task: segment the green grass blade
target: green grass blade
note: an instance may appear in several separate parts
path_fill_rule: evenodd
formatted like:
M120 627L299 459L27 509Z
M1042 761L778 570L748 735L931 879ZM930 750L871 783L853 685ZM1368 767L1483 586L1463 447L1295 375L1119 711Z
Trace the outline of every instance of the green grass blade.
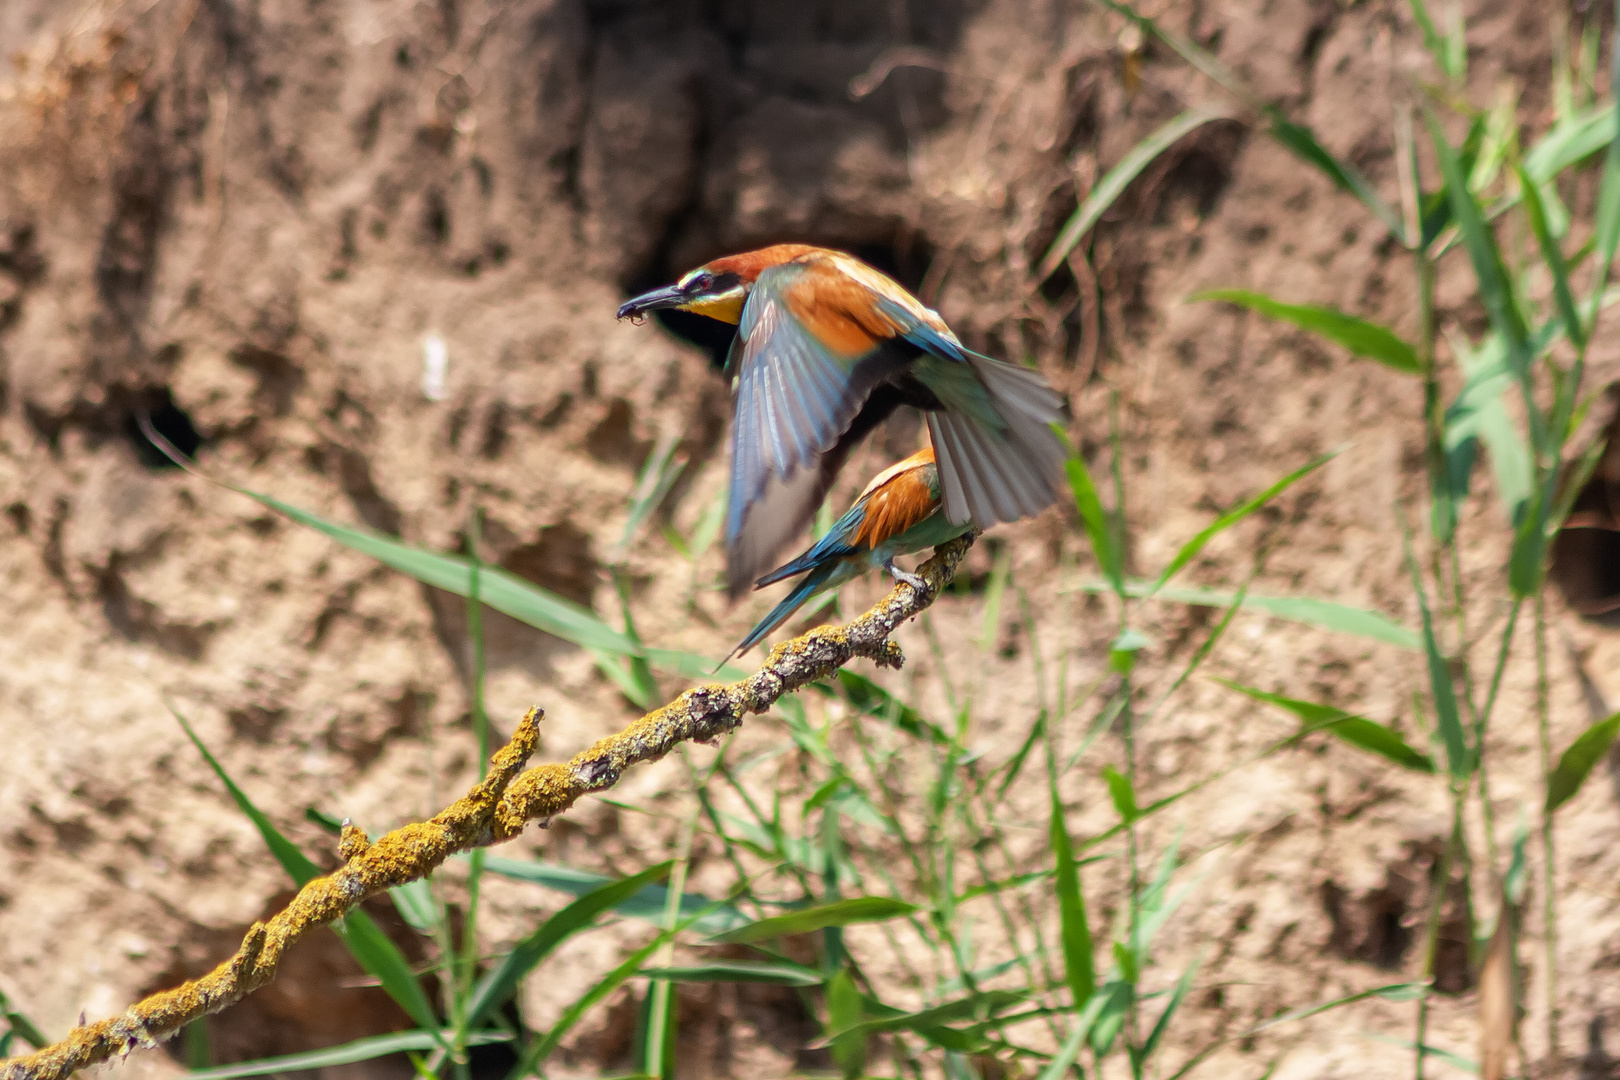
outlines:
M1544 185L1573 165L1614 143L1616 124L1615 106L1611 103L1595 109L1587 110L1564 122L1554 125L1524 156L1523 163L1526 171L1538 185Z
M209 1017L198 1017L180 1031L181 1054L185 1055L186 1071L193 1072L209 1068L214 1062L214 1047L209 1036Z
M1425 1057L1431 1057L1445 1062L1463 1072L1477 1075L1480 1069L1476 1062L1454 1052L1428 1044L1423 1044L1421 1048ZM1412 1040L1373 1033L1363 1033L1361 1037L1403 1049L1416 1051L1420 1044Z
M1590 480L1603 456L1608 444L1605 438L1596 438L1585 450L1563 481L1564 485L1557 498L1545 526L1545 533L1549 540L1561 529L1573 509L1573 505Z
M1221 515L1212 523L1183 545L1155 582L1148 594L1150 596L1165 585L1171 578L1193 560L1214 537L1242 520L1265 505L1288 488L1335 457L1340 452L1336 450L1322 455L1277 481L1263 492Z
M485 566L480 571L480 597L485 604L527 624L575 644L620 655L639 655L642 651L624 635L614 630L593 612L499 568ZM467 598L471 590L472 566L466 558L424 550L366 530L339 525L277 499L242 488L234 489L296 522L316 530L355 551L371 557L430 586Z
M612 994L639 970L646 960L678 933L676 929L662 932L604 976L583 995L568 1006L544 1036L532 1040L508 1075L507 1080L522 1080L532 1074L590 1009Z
M1433 627L1432 615L1418 567L1410 549L1410 539L1406 538L1406 554L1415 593L1419 604L1424 645L1438 729L1446 751L1448 767L1454 782L1461 782L1471 775L1475 761L1469 750L1448 663L1440 651Z
M709 681L718 678L732 680L746 677L750 671L733 663L727 663L716 669L714 658L683 651L655 648L646 648L645 655L654 668L685 678Z
M1430 757L1407 744L1399 735L1385 725L1329 706L1298 700L1267 692L1222 678L1216 677L1214 681L1256 700L1275 705L1295 715L1302 722L1301 735L1324 730L1350 744L1378 755L1406 769L1432 774L1436 767Z
M997 977L1027 963L1031 958L1030 954L1022 953L1012 958L972 972L963 972L938 984L935 990L941 994L954 994L963 992L971 985L976 985Z
M1529 598L1539 592L1543 581L1547 537L1539 490L1533 492L1516 524L1513 544L1509 560L1509 585L1514 597L1521 599Z
M535 861L516 860L493 855L485 857L485 871L509 878L538 884L579 897L588 896L604 886L616 884L621 880L569 867ZM691 926L702 933L716 933L748 924L751 920L737 908L697 893L683 892L678 917L698 920ZM611 911L621 916L661 924L666 914L669 892L666 886L648 883L613 905Z
M1187 968L1174 987L1170 998L1136 1057L1139 1063L1144 1064L1151 1058L1168 1029L1172 1018L1190 990L1199 964L1195 963Z
M1473 424L1490 457L1498 494L1510 521L1517 519L1533 493L1533 484L1531 451L1510 417L1505 402L1499 397L1482 405Z
M622 655L609 650L587 647L597 665L598 671L611 682L628 701L640 708L651 709L657 705L654 695L649 694L644 684L626 664Z
M1051 781L1050 845L1055 869L1055 889L1059 907L1061 938L1066 979L1072 995L1072 1008L1081 1009L1093 994L1096 982L1092 940L1075 856L1066 824L1055 769Z
M858 711L882 720L911 736L941 745L949 745L952 740L950 735L941 728L924 718L918 710L903 702L865 675L844 668L837 671L836 682L846 701ZM831 694L831 689L818 682L816 689Z
M338 1046L262 1059L184 1073L188 1080L233 1080L237 1078L296 1072L357 1063L396 1053L433 1050L442 1044L444 1034L426 1031L408 1031L361 1038ZM512 1036L502 1031L477 1032L467 1039L466 1045L479 1046L511 1041Z
M1461 471L1464 457L1472 457L1468 447L1475 438L1484 443L1490 455L1497 490L1510 523L1521 520L1522 508L1534 491L1530 449L1509 416L1502 395L1515 381L1501 336L1493 333L1477 350L1471 349L1466 341L1453 337L1450 344L1468 381L1444 416L1444 442L1449 464ZM1467 493L1466 475L1453 482L1453 497L1460 503ZM1531 341L1534 356L1554 338L1544 331ZM1547 325L1556 330L1556 322Z
M755 962L739 960L711 962L695 966L642 969L638 974L650 979L690 983L756 983L800 987L820 985L825 979L819 970L785 962Z
M1597 201L1595 235L1597 255L1586 323L1588 336L1594 331L1603 300L1608 273L1620 241L1620 136L1620 113L1612 102L1605 110L1609 115L1598 117L1599 128L1608 138L1608 148ZM1616 48L1612 57L1611 88L1620 86L1620 48Z
M1028 993L1012 990L988 990L914 1012L893 1011L875 1018L863 1019L853 1028L835 1029L831 1039L836 1039L853 1031L865 1034L900 1031L926 1032L930 1029L963 1021L983 1021L1029 1000Z
M1434 23L1424 0L1410 0L1410 7L1421 32L1425 45L1442 71L1451 76L1447 65L1447 51L1445 41Z
M1093 1026L1107 1000L1105 995L1095 993L1079 1016L1074 1027L1056 1054L1039 1074L1036 1080L1064 1080L1077 1059L1089 1036Z
M1139 631L1128 627L1121 631L1110 645L1108 656L1110 670L1127 677L1134 669L1139 653L1150 644L1149 639Z
M982 622L978 646L983 653L995 647L1000 625L1001 606L1011 573L1011 549L1004 547L998 554L993 564L990 576L984 590Z
M1115 591L1122 599L1125 595L1122 572L1122 558L1111 526L1086 463L1078 452L1066 459L1065 465L1076 507L1081 517L1099 567Z
M1189 301L1221 301L1246 308L1271 319L1286 322L1315 334L1345 348L1356 356L1374 360L1394 370L1408 374L1421 374L1423 368L1415 347L1384 326L1349 315L1327 306L1284 303L1261 293L1240 289L1205 290L1189 297Z
M1137 819L1140 815L1133 787L1130 780L1111 765L1104 767L1102 774L1110 793L1111 799L1122 821L1127 824Z
M1548 778L1545 808L1548 813L1552 813L1575 796L1596 764L1604 758L1620 729L1620 711L1586 729L1561 755L1556 766Z
M615 568L613 576L620 603L624 634L636 648L638 654L627 657L625 661L630 680L636 691L633 701L639 707L649 710L656 708L661 700L660 691L646 654L644 644L636 628L631 602L630 582L627 575L619 568Z
M1552 280L1554 300L1567 337L1578 350L1585 349L1585 335L1581 318L1577 312L1568 277L1568 268L1557 240L1549 227L1546 209L1535 183L1520 165L1516 169L1529 222Z
M1527 383L1532 356L1528 333L1513 295L1511 279L1505 270L1498 247L1473 194L1468 188L1456 152L1446 139L1432 111L1425 109L1424 115L1451 201L1452 213L1474 268L1479 294L1493 327L1506 343L1508 358L1517 377Z
M846 1080L853 1080L864 1073L867 1058L868 1040L864 1032L858 1030L863 1012L862 996L847 968L840 968L830 981L826 993L829 1029L834 1033L830 1039L832 1055Z
M619 562L628 550L644 522L663 501L684 469L686 462L675 460L675 453L680 441L678 435L664 434L644 463L631 496L629 513L612 561Z
M912 914L920 910L917 906L890 897L867 896L840 900L782 915L765 918L711 937L710 942L748 944L788 935L807 933L831 927L839 927L857 923L878 922Z
M1382 986L1356 993L1328 1002L1291 1010L1249 1029L1244 1035L1252 1035L1277 1025L1302 1019L1358 1002L1374 998L1395 1002L1411 1001L1425 996L1429 991L1428 984L1420 981Z
M1440 543L1447 544L1452 541L1461 518L1461 509L1467 499L1480 442L1475 432L1445 429L1442 440L1442 464L1433 479L1430 512L1431 532Z
M1089 1026L1090 1042L1094 1053L1100 1056L1107 1054L1125 1023L1126 1017L1135 999L1134 985L1122 978L1108 980L1098 991L1096 998L1101 1004L1094 1022Z
M678 1034L673 1009L678 988L676 984L666 981L656 981L650 984L640 1004L637 1021L632 1040L632 1060L642 1063L641 1074L653 1078L673 1077L676 1068L675 1051Z
M997 789L996 800L998 804L1005 798L1007 792L1019 777L1031 751L1044 732L1047 721L1047 715L1042 710L1024 740L1005 767L1006 773Z
M1425 44L1440 69L1454 86L1460 86L1466 81L1467 57L1464 25L1459 7L1453 6L1455 21L1445 34L1440 33L1431 18L1424 0L1411 0L1410 6L1422 32Z
M320 874L320 868L279 831L270 820L232 779L196 734L186 719L171 706L170 711L204 759L223 784L241 812L252 822L274 857L299 888Z
M1319 170L1342 190L1354 196L1384 224L1391 234L1404 244L1407 240L1401 216L1380 197L1367 179L1357 170L1328 151L1309 128L1290 121L1274 106L1268 106L1262 110L1269 121L1268 132L1274 139L1301 159Z
M1528 815L1521 804L1520 814L1514 832L1508 869L1502 877L1502 890L1511 904L1518 905L1523 903L1528 867L1527 844L1529 836L1529 822Z
M419 1026L435 1038L439 1038L440 1020L408 961L398 947L365 912L356 908L331 926L363 969L378 979L382 987Z
M559 945L573 935L593 925L599 916L620 906L650 885L667 878L673 864L665 861L636 875L600 885L554 914L532 933L519 941L479 982L472 993L465 1024L467 1030L475 1030L516 991L522 979L532 971Z
M1037 280L1043 281L1057 269L1125 189L1150 163L1182 137L1206 123L1229 116L1228 110L1216 107L1202 106L1186 110L1151 133L1134 147L1097 182L1060 232L1043 258L1037 272Z
M1246 106L1258 110L1264 105L1257 95L1250 89L1218 58L1200 45L1171 28L1161 26L1153 19L1140 14L1131 6L1118 0L1102 0L1105 7L1127 18L1148 34L1161 40L1198 71L1239 98Z
M1474 161L1465 168L1470 189L1477 194L1487 189L1496 179L1507 159L1518 150L1518 95L1512 92L1501 92L1488 114L1475 118L1481 129L1481 137ZM1562 237L1567 229L1567 215L1560 226L1553 229L1554 235Z
M4 1019L8 1026L8 1035L14 1034L26 1041L35 1049L44 1049L51 1042L27 1016L17 1009L3 991L0 991L0 1018Z
M1248 593L1242 597L1242 608L1262 611L1279 618L1331 631L1353 635L1415 651L1422 649L1422 640L1418 634L1377 612L1325 600L1305 597L1282 597ZM1151 594L1152 583L1130 580L1124 584L1126 595L1138 597L1152 595L1159 601L1223 608L1230 607L1239 599L1238 594L1200 587L1167 587ZM1070 587L1089 592L1113 591L1111 582L1082 581Z
M396 909L404 920L418 932L431 935L442 922L443 912L426 879L419 879L403 885L390 888L389 893Z
M1413 748L1389 727L1367 718L1355 715L1348 715L1327 724L1327 730L1343 741L1383 757L1399 766L1413 771L1430 774L1437 770L1430 756Z
M366 913L356 908L332 926L362 968L379 979L386 992L425 1030L437 1033L439 1025L437 1016L403 954ZM299 887L320 874L319 868L281 833L234 782L197 736L183 716L171 708L172 713L243 812L255 826L273 855Z
M708 505L694 528L690 541L690 557L694 560L701 558L712 545L719 534L724 519L727 503L726 496L723 490Z
M1133 7L1118 0L1103 0L1104 6L1129 19L1148 34L1158 38L1195 68L1239 98L1245 105L1267 119L1269 135L1297 156L1322 172L1337 186L1362 201L1402 243L1406 242L1404 224L1399 214L1386 204L1361 174L1326 150L1310 129L1287 120L1280 110L1264 101L1213 54L1182 34L1138 13Z

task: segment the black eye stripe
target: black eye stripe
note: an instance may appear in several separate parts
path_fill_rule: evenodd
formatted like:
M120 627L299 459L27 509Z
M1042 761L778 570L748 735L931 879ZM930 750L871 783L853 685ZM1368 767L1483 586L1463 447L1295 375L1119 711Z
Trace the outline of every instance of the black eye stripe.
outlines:
M694 297L723 294L735 288L742 282L738 274L729 272L715 275L705 271L694 275L682 287L683 294Z

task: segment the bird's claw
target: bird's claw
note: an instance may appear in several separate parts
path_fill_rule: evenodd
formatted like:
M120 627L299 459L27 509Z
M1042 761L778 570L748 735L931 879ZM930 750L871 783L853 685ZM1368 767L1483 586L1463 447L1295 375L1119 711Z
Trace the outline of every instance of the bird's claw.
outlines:
M915 590L920 593L927 593L929 584L919 575L901 570L891 564L887 569L897 582L901 582L911 586Z

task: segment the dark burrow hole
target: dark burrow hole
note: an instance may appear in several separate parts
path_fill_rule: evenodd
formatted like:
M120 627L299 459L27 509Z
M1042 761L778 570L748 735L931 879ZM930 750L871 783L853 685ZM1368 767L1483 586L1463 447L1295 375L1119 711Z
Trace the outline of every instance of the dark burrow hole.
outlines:
M1190 146L1156 179L1150 177L1143 197L1149 201L1151 219L1158 225L1173 222L1177 206L1189 209L1200 219L1209 217L1232 180L1236 160L1243 147L1246 129L1234 122L1210 124L1195 136Z
M142 429L142 417L148 420L152 429L187 459L192 459L204 440L187 413L177 405L168 387L159 387L137 395L130 403L123 430L134 448L139 463L150 469L160 470L180 467Z
M849 252L893 278L910 291L917 291L934 257L933 247L916 234L906 234L889 243L844 244L825 238L805 240ZM734 326L703 316L675 310L653 312L653 318L668 333L706 352L716 370L723 367L736 330ZM660 251L650 266L624 283L626 298L672 283L695 267L670 265L667 252ZM732 252L715 252L713 258Z
M1408 844L1408 855L1387 866L1384 885L1355 894L1330 879L1321 885L1320 900L1332 926L1328 949L1345 959L1364 962L1388 971L1401 970L1420 943L1424 925L1435 899L1444 843L1432 840ZM1436 943L1435 988L1444 994L1464 993L1475 985L1469 955L1472 915L1466 877L1455 867L1446 883Z
M1613 628L1620 627L1620 385L1610 387L1607 396L1614 415L1601 438L1607 441L1603 455L1573 503L1571 512L1552 543L1551 576L1574 611L1602 625Z

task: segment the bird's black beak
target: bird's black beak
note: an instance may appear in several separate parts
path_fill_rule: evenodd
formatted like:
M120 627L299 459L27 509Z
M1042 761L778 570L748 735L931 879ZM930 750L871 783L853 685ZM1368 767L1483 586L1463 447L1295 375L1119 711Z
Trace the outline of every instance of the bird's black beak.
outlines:
M688 299L679 285L671 285L645 293L631 299L623 304L618 311L617 318L622 319L638 316L651 311L678 307Z

